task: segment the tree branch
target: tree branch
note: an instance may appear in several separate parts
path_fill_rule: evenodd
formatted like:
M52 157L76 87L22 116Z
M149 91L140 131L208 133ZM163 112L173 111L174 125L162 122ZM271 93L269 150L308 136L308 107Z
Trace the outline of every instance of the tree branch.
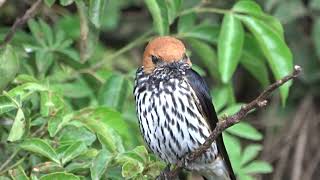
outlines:
M19 28L26 23L29 19L33 17L35 13L40 6L42 2L42 0L37 0L25 13L22 17L16 19L14 23L6 35L4 39L0 44L0 49L2 48L11 41L14 35L18 28Z
M239 111L233 115L223 118L223 120L217 123L215 128L210 135L202 145L198 148L184 157L176 164L175 168L170 171L165 171L161 173L158 179L175 179L186 163L194 161L210 148L212 144L218 136L220 134L226 129L236 124L248 114L252 110L263 107L267 105L267 97L275 90L290 80L297 77L301 71L301 67L296 65L292 74L285 77L279 80L267 87L267 89L262 92L258 97L249 103L245 105L243 105Z

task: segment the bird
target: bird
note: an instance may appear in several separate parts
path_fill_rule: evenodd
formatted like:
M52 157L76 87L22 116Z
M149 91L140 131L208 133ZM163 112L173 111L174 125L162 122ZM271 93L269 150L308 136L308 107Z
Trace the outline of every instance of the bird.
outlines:
M136 105L136 109L140 131L146 144L151 151L162 160L169 164L175 164L183 157L196 149L205 142L206 139L214 129L218 121L217 115L213 105L208 86L204 80L197 72L192 69L192 63L186 52L185 44L180 40L174 37L168 36L160 36L151 40L145 48L142 59L142 66L137 69L134 88L133 91ZM210 148L198 158L195 161L187 163L186 169L198 173L208 180L236 180L224 143L222 135L219 135Z

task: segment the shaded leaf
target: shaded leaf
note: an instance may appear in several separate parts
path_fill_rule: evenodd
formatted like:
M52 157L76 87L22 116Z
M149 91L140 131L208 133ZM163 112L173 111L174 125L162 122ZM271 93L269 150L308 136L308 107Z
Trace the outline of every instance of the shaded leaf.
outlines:
M315 48L316 53L319 58L320 58L320 37L319 39L320 35L320 18L317 18L314 24L313 23L312 36Z
M111 161L113 157L109 152L105 150L101 150L93 161L90 170L91 174L91 178L94 180L99 180L105 172L108 166L108 165Z
M206 24L202 24L192 28L188 31L186 32L182 32L178 34L180 37L187 38L194 38L216 44L218 42L218 38L220 30L220 27L216 25Z
M192 28L193 28L194 24L195 24L196 16L194 13L190 13L185 15L184 15L180 17L179 18L177 27L178 29L178 33L182 33L187 32Z
M9 173L12 179L15 180L29 180L29 179L26 174L24 170L21 166L18 166L18 168L10 170L9 169Z
M45 0L46 5L50 7L54 4L56 0Z
M281 37L274 32L271 27L270 27L262 21L257 19L246 16L237 16L242 20L253 34L257 40L264 54L267 58L269 64L274 75L276 79L280 79L285 76L290 74L293 69L293 64L292 55L290 50ZM288 95L291 82L289 82L280 87L280 92L283 106L285 103Z
M169 24L172 24L174 21L176 17L179 12L180 8L182 4L182 0L165 0L166 4L167 4Z

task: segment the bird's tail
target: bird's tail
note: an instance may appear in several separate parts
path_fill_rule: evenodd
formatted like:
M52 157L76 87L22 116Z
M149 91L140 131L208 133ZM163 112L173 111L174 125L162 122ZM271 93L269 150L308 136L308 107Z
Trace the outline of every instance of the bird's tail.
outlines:
M212 163L211 163L209 168L207 171L200 173L203 175L204 179L209 180L236 180L236 178L232 170L230 171L226 165L225 163L226 163L225 161L219 158L218 158Z

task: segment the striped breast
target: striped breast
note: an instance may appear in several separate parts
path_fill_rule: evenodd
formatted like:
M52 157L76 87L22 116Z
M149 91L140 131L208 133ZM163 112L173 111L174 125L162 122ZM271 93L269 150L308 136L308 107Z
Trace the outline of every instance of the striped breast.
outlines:
M134 93L135 97L137 113L141 132L146 143L151 150L162 159L167 162L173 164L187 153L192 151L202 144L209 135L210 133L209 127L196 105L199 102L193 90L185 77L184 71L175 71L165 75L160 72L153 75L145 75L141 67L137 72L136 77ZM215 143L213 143L212 148L195 162L207 163L211 162L216 158L217 152L217 148Z

